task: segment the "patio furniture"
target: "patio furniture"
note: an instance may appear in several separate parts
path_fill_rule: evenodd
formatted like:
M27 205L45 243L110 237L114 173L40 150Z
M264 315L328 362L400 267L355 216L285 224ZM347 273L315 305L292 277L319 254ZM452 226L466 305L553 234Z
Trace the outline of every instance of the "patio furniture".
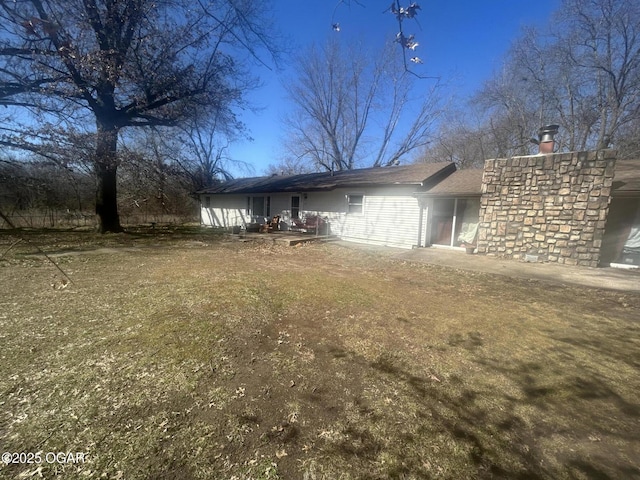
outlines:
M307 215L303 219L299 219L291 218L291 230L298 231L305 233L324 234L328 234L328 224L326 220L318 215Z
M269 231L278 230L280 230L280 215L277 215L272 218Z

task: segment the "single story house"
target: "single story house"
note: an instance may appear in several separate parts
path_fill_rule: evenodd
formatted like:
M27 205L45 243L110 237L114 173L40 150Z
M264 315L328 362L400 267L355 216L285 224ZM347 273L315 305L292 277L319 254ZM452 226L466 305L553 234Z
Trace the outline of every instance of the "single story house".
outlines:
M208 226L221 227L248 226L255 223L263 223L275 216L279 216L281 229L286 230L295 226L298 220L310 216L318 216L328 223L329 233L345 240L409 248L418 244L418 234L426 220L426 213L413 193L430 189L456 170L454 163L444 162L440 163L422 163L405 166L370 168L346 171L315 173L298 175L245 178L228 181L199 192L201 203L201 224Z
M616 161L616 151L605 150L596 152L571 152L486 160L483 169L456 170L453 163L421 163L412 165L299 175L247 178L228 181L199 192L201 203L201 223L208 226L230 227L267 222L272 216L280 216L281 229L291 228L308 216L320 217L327 222L330 233L344 240L408 248L433 246L457 249L472 245L477 253L530 261L539 261L588 266L609 265L640 266L640 161Z

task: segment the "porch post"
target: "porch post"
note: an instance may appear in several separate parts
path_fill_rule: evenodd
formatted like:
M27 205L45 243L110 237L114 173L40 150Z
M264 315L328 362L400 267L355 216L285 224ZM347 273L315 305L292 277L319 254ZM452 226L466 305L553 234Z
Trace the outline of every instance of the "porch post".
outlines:
M432 233L431 229L432 225L433 203L433 199L429 197L426 201L426 211L427 209L426 222L425 234L424 247L431 246L431 237Z
M423 246L421 240L423 224L424 209L423 206L422 202L419 198L418 203L419 201L419 215L418 230L417 247L419 248Z
M458 199L454 197L454 207L451 232L451 236L450 245L448 245L452 247L454 246L455 236L455 230L457 219L457 209Z

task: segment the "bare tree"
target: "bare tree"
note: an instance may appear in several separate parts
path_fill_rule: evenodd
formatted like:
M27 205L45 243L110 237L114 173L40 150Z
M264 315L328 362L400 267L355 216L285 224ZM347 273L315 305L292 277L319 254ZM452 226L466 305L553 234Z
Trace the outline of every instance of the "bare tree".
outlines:
M81 171L66 167L54 162L44 161L34 155L24 156L19 160L0 161L0 208L5 215L21 219L18 223L24 225L25 221L30 225L43 224L34 217L40 218L44 215L51 218L51 226L54 226L54 216L66 215L81 218L85 206L90 199L94 183L92 177Z
M563 7L559 12L557 23L558 48L576 69L579 75L591 78L587 97L597 113L597 120L592 127L593 142L597 149L607 148L614 144L620 127L640 116L640 4L635 0L565 0Z
M256 56L262 46L274 52L270 39L270 25L265 21L263 2L224 0L215 1L159 0L0 0L0 21L2 25L0 44L0 102L6 106L22 110L21 116L33 112L31 123L48 119L83 127L95 135L92 159L97 181L96 208L102 232L121 230L117 205L116 175L119 163L118 140L122 131L128 127L173 126L200 109L229 112L242 101L242 93L253 84L242 68L242 53ZM39 143L37 139L25 139L26 132L5 132L1 142L37 150Z
M231 169L234 167L240 170L248 170L250 166L245 162L231 158L228 154L230 145L246 131L244 125L232 118L226 118L222 112L214 112L214 115L199 115L192 118L177 130L176 135L163 137L170 140L163 142L168 152L168 158L175 163L190 180L191 187L194 191L210 186L216 182L232 179Z
M541 125L557 122L562 127L558 139L561 149L570 150L598 149L618 147L623 150L635 142L623 137L633 132L640 116L640 4L635 0L564 0L547 31L526 29L510 50L503 70L494 76L476 96L476 103L485 108L486 130L494 132L497 150L500 155L528 153L527 140Z
M480 126L471 124L469 120L470 110L465 112L457 111L448 113L445 121L441 123L438 133L434 141L423 150L420 159L425 162L437 162L448 161L456 164L458 169L481 167L485 159L497 156L491 149L493 141L490 134L482 130Z
M486 152L496 157L505 157L515 155L525 155L531 153L532 147L530 140L539 127L544 124L547 113L544 102L539 99L546 94L545 82L529 73L529 65L524 65L522 59L512 54L504 68L494 74L472 98L469 107L479 112L482 120L474 126L466 125L472 129L482 131ZM530 50L516 43L512 51ZM534 71L537 72L537 64Z
M159 128L149 129L130 139L126 148L130 153L132 159L143 158L146 163L154 163L156 172L171 170L175 176L179 176L182 180L185 190L194 192L219 181L231 179L229 167L232 161L225 156L231 140L215 131L203 126L197 127L190 121L174 129Z
M196 204L191 195L191 185L184 173L175 163L168 161L161 150L153 150L146 145L134 144L122 150L120 155L126 158L122 163L119 176L119 201L122 214L134 218L142 219L159 215L170 215L180 217L186 220L193 217L196 210Z
M287 129L287 145L291 164L303 158L317 169L332 170L350 170L363 163L373 166L386 166L399 163L404 156L427 143L435 121L442 112L437 85L426 91L418 91L415 78L407 73L397 59L386 50L376 55L368 55L361 46L344 47L336 41L330 41L323 49L313 46L297 58L298 77L285 86L295 110L285 121Z
M640 117L625 124L618 133L616 146L619 152L620 158L639 160L640 158Z
M304 159L289 156L280 160L278 163L270 164L267 168L265 173L269 176L274 176L276 175L283 176L313 173L318 170L311 164L307 163Z

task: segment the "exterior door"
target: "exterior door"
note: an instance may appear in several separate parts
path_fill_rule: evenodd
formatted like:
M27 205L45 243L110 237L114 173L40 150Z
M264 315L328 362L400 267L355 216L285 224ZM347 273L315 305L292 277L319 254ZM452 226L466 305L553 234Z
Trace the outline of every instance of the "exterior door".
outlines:
M431 243L435 245L441 245L454 247L458 247L464 244L475 244L479 218L479 199L472 198L468 199L462 198L436 198L433 203L433 210L431 236Z
M452 244L452 232L455 213L455 199L438 199L440 198L434 200L433 204L432 227L432 233L431 244L451 246Z

